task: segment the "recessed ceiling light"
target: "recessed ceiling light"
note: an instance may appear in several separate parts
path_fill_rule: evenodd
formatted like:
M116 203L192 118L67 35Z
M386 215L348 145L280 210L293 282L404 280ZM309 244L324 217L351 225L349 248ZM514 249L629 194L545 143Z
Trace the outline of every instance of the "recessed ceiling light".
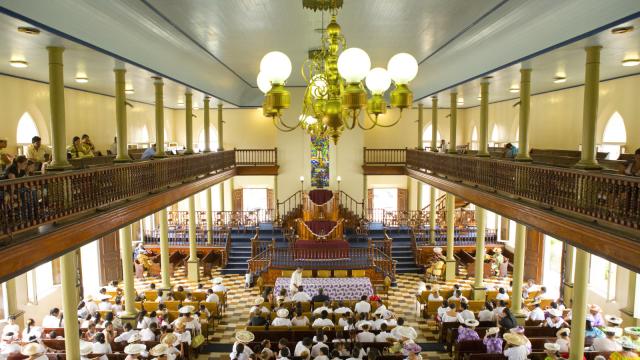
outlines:
M514 93L518 93L520 91L519 87L514 87L516 86L512 87L509 90L509 92Z
M563 83L567 81L566 77L562 76L556 76L553 78L553 82L556 83Z
M622 34L630 32L634 30L634 27L632 26L621 26L623 27L618 27L614 28L611 30L612 34Z
M88 83L89 79L86 77L76 77L75 80L78 83Z
M626 59L622 61L622 65L626 67L635 66L639 65L640 63L640 59L634 58L632 59Z
M28 62L24 60L11 60L10 63L11 66L17 68L24 68L28 67Z
M32 27L22 26L17 28L18 32L24 33L30 35L38 35L40 32L40 30L36 28Z
M136 91L132 88L128 88L130 89L125 89L125 94L134 94L135 92Z

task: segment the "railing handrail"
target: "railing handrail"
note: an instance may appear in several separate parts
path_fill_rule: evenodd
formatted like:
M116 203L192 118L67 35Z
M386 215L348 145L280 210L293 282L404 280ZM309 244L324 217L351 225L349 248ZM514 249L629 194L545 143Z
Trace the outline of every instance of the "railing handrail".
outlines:
M308 231L314 236L319 238L323 238L328 237L335 231L338 229L343 222L343 218L336 220L336 223L332 229L325 234L317 234L311 230L304 220L300 219L296 219L296 221L300 222L304 228Z

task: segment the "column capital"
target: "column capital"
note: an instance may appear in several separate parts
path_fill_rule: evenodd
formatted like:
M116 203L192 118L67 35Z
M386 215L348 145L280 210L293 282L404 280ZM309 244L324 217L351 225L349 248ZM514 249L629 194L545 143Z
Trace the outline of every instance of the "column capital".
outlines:
M163 78L158 76L153 76L151 77L154 81L154 84L157 85L161 85L165 84L163 82Z

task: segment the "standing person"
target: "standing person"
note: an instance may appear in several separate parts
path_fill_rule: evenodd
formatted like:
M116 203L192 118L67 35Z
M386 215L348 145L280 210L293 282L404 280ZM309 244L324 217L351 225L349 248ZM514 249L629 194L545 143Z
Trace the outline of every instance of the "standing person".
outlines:
M50 153L49 150L42 146L41 142L41 138L38 136L33 136L32 139L32 143L28 146L27 151L27 158L35 162L41 162L39 163L45 162L44 153Z
M292 274L291 276L289 293L292 295L296 293L298 291L298 287L302 286L303 272L302 268L298 267Z

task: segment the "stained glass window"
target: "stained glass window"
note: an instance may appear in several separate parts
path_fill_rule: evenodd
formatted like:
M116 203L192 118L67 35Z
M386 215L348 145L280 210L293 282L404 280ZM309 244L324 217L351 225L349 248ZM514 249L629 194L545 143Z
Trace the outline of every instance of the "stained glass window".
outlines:
M311 187L323 188L329 186L329 141L325 138L318 138L312 135L311 140Z

